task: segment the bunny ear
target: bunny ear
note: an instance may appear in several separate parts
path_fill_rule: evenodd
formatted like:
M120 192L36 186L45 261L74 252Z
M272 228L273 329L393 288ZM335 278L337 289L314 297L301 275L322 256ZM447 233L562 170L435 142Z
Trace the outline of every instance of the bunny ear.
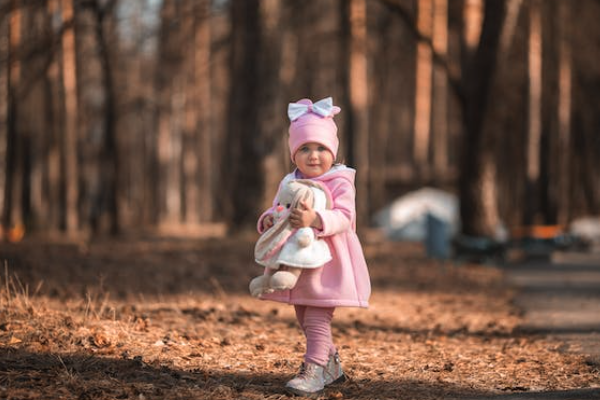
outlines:
M261 235L255 245L254 253L256 262L262 265L267 265L269 260L277 253L282 245L291 235L294 230L291 226L287 217L280 219L270 228Z
M333 205L332 195L327 186L320 182L308 179L296 179L295 182L303 184L313 188L321 190L324 193L326 201L325 209L331 209Z
M304 184L299 180L294 181L296 187L294 191L294 195L292 204L292 208L297 208L301 206L301 202L305 201L309 203L309 204L313 204L314 199L313 196L312 191L308 185Z

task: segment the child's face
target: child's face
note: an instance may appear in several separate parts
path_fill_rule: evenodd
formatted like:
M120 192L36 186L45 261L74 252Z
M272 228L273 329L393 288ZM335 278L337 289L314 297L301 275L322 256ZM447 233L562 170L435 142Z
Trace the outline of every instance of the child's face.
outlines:
M332 166L334 161L332 153L324 146L318 143L311 142L303 144L296 152L293 160L297 167L304 176L308 178L313 178L321 175L329 170Z

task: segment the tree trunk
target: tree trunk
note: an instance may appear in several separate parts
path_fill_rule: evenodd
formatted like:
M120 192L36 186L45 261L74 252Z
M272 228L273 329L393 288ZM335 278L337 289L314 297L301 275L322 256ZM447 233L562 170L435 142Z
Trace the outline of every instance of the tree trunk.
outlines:
M273 197L278 188L278 184L290 165L290 158L287 149L287 134L288 120L285 113L288 102L298 100L288 98L293 79L290 75L293 69L294 62L292 52L297 51L297 44L290 40L291 32L288 15L290 6L286 5L278 0L267 0L260 3L261 43L262 49L260 53L259 70L260 87L258 88L261 107L257 110L258 114L259 147L261 152L261 172L264 177L264 189L259 209L263 210L271 206ZM284 42L291 48L284 50Z
M2 225L8 230L22 224L22 182L23 178L22 163L22 144L18 135L20 119L19 91L20 91L22 65L20 56L22 21L22 12L19 0L12 0L9 20L9 39L7 79L8 87L7 125L6 142L6 170L4 200L4 206L2 218Z
M529 92L527 143L527 163L525 201L524 225L529 225L540 222L540 178L541 164L540 160L542 133L542 121L541 117L542 103L542 72L541 13L539 0L533 0L530 5L530 19L528 62Z
M432 100L432 76L433 66L432 49L429 43L420 40L417 45L416 68L415 112L414 133L414 162L420 176L425 177L429 176L429 155L431 136ZM433 18L433 0L418 0L418 7L417 28L421 35L427 38L432 38Z
M45 86L44 96L46 128L45 151L44 161L45 169L44 181L47 188L46 196L47 206L44 216L49 232L58 232L61 228L62 213L61 204L61 187L62 183L61 176L61 144L60 133L62 129L61 121L59 117L62 109L59 101L55 101L61 97L61 88L62 84L60 74L60 62L55 56L50 63L44 78ZM60 7L59 0L49 0L47 4L48 23L51 27L51 19ZM51 30L51 39L55 37L55 31Z
M558 150L558 168L556 189L558 193L557 199L558 203L558 223L565 225L569 222L571 205L570 198L570 193L572 189L570 182L571 171L569 159L572 151L571 144L572 70L572 61L570 37L570 32L572 23L570 10L571 4L563 1L557 1L558 15L555 19L555 26L558 32L559 79L558 98Z
M205 16L199 14L195 8L199 5L188 2L183 4L182 21L184 35L186 42L185 47L189 48L189 56L184 59L183 74L186 82L182 89L185 100L182 139L182 175L183 205L184 205L182 222L187 225L197 225L199 221L199 206L198 202L199 194L198 188L199 178L199 162L198 157L200 148L199 139L201 134L198 130L199 126L199 91L201 82L197 78L200 72L197 68L203 68L195 62L203 57L198 54L200 50L198 43L199 27L203 24L202 20Z
M369 200L368 182L369 174L369 123L368 106L369 102L368 95L367 46L366 0L351 0L349 16L350 20L350 75L349 88L351 111L352 153L351 161L357 168L356 187L356 211L358 224L363 224L368 220Z
M228 202L224 204L225 212L234 227L249 226L254 225L259 212L264 188L264 177L261 171L261 159L262 153L258 146L261 134L258 130L257 110L261 99L256 99L259 83L258 59L261 48L260 37L259 0L236 0L231 3L232 38L231 59L231 86L229 102L228 132L226 138L223 171L229 171L224 179Z
M472 56L479 45L483 23L484 9L484 0L464 0L463 19L463 40L464 44L463 53L468 57Z
M119 233L120 227L119 206L118 202L119 196L119 184L118 177L120 173L119 154L119 147L117 141L117 116L118 116L115 91L112 57L110 53L109 34L104 30L114 25L111 19L113 15L115 2L111 1L102 7L98 2L94 0L93 7L95 19L95 33L100 65L102 88L105 97L103 122L104 132L102 145L99 156L99 169L101 186L103 190L102 198L104 203L101 209L106 210L109 233L114 234Z
M27 225L28 230L42 230L46 228L46 219L43 215L47 206L45 202L45 189L43 185L43 175L44 169L43 158L47 127L44 112L45 107L44 88L44 75L47 61L52 55L48 48L35 54L30 53L24 61L28 67L23 70L23 82L27 82L26 91L21 97L23 115L28 116L23 121L21 137L23 145L23 218ZM30 43L38 41L49 36L50 25L45 4L41 2L27 7L24 15L23 26L29 27L24 32L23 43Z
M79 196L79 176L77 156L78 150L77 120L78 116L76 64L75 47L75 40L73 0L61 0L61 7L63 24L71 24L63 33L62 40L62 67L63 85L65 100L65 122L63 142L64 171L65 175L65 206L66 228L68 234L74 234L79 228L78 200Z
M495 72L501 33L505 15L505 0L487 0L486 5L480 40L477 49L472 56L467 58L469 63L463 67L462 84L464 92L463 116L465 131L460 169L459 189L460 197L460 212L462 223L462 232L467 235L493 237L495 228L493 224L497 218L498 211L496 203L493 199L496 184L491 149L486 148L483 128L492 80Z
M372 99L380 99L370 104L370 126L369 130L370 138L369 148L370 174L369 178L370 192L370 211L377 211L383 208L386 202L386 165L390 134L389 126L392 110L395 106L392 97L398 89L390 72L389 64L390 48L396 44L391 40L392 28L398 24L392 24L390 14L377 3L370 3L367 12L372 19L367 28L373 28L373 34L381 39L373 42L371 58L373 67L371 83Z
M187 85L186 106L185 139L187 143L184 147L183 162L185 197L185 223L192 225L212 220L214 212L213 197L214 193L211 169L214 161L213 157L212 132L210 121L210 42L211 38L210 27L210 1L203 0L193 3L190 13L184 17L191 19L191 41L188 74L191 82Z
M7 149L9 109L9 92L10 84L9 80L10 57L11 52L10 45L10 29L9 18L2 18L0 21L0 63L0 101L0 241L3 240L4 233L5 198L7 190L7 157L8 156Z
M448 138L448 96L447 83L448 79L446 73L441 65L437 64L433 67L433 90L432 113L433 153L433 163L434 177L444 183L449 173L448 149L449 145ZM448 0L434 0L433 29L433 50L440 56L446 59L448 48Z
M200 166L199 203L200 207L199 218L201 222L214 221L215 217L215 182L214 178L215 152L211 119L211 79L210 70L211 58L210 1L205 0L197 4L200 9L201 22L198 26L196 34L196 51L197 57L196 61L198 73L197 77L198 87L198 130L200 134L200 148L201 162Z
M335 104L341 104L341 96L337 94L340 62L339 55L340 49L338 39L339 32L338 28L342 20L340 16L340 7L338 2L329 0L314 0L310 2L290 2L293 15L290 20L296 36L297 44L296 68L298 73L293 86L294 98L289 100L295 101L303 97L319 100L327 96L333 96ZM339 134L344 135L343 129L340 129ZM346 2L342 2L343 6L347 6Z
M181 41L185 42L182 34L180 5L175 2L163 2L161 12L161 25L159 43L159 57L162 67L157 70L158 101L157 106L157 138L158 178L156 196L158 200L157 218L160 225L172 225L181 223L182 199L181 163L182 145L182 125L180 119L185 106L184 90L186 83L181 71L183 63L182 53L180 47Z
M46 78L45 97L46 110L45 110L47 125L47 137L45 143L45 150L46 150L44 162L45 166L45 185L48 189L46 194L47 198L47 210L45 210L47 225L50 232L58 232L61 227L61 163L60 136L61 124L57 117L59 114L58 103L54 100L58 98L60 90L59 85L60 79L58 61L51 64Z

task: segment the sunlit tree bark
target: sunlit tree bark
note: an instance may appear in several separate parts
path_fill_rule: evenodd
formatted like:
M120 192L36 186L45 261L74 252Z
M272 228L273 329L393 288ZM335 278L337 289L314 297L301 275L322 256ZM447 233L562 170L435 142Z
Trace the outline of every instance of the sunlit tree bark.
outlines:
M463 35L464 47L463 52L470 56L476 49L479 44L483 22L484 8L484 0L464 0L463 15Z
M64 24L70 24L69 28L64 31L62 37L62 71L65 107L65 122L63 142L64 171L65 175L65 207L66 229L69 234L75 233L79 228L78 198L79 194L79 172L77 156L78 150L77 120L78 116L75 40L73 0L61 0L62 20Z
M11 229L16 225L22 225L22 183L23 175L21 159L22 152L19 135L18 136L20 118L19 95L22 67L20 54L21 50L22 11L18 0L12 0L9 18L8 44L7 93L8 98L6 123L6 158L4 159L6 171L2 219L2 224L6 230Z
M350 20L350 76L349 87L352 123L350 128L352 132L352 161L357 169L356 185L357 191L357 217L359 224L366 220L369 207L368 185L369 171L369 145L368 84L367 55L367 30L366 15L367 9L365 0L351 0L349 16Z
M434 176L441 178L447 176L449 172L448 149L450 145L448 138L448 97L447 78L446 73L441 65L437 64L433 66L433 90L432 113L433 153L433 162ZM433 23L433 50L446 60L448 49L448 0L434 0Z
M3 222L4 224L4 212L7 170L7 150L8 118L9 90L9 76L8 71L10 66L9 61L9 18L0 18L0 61L0 71L0 242L3 238L4 234Z
M416 104L415 111L414 134L414 160L416 168L422 173L428 171L429 155L431 136L432 100L432 82L433 66L432 47L426 42L421 41L417 44L416 67L416 81L415 98ZM421 35L427 38L431 38L433 30L433 0L419 0L417 11L417 28Z
M525 195L525 205L524 222L527 226L533 223L539 218L535 215L540 209L539 197L540 185L540 174L541 164L540 159L542 128L541 120L542 76L541 12L539 1L531 0L529 20L530 21L529 40L528 63L529 95L528 113L527 148L527 164L526 181L527 189Z

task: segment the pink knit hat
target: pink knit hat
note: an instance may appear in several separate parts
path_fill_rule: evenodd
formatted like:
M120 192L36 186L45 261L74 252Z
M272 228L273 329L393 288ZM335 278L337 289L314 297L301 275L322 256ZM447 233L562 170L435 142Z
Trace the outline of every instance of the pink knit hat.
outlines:
M293 159L296 152L304 143L315 142L323 145L333 154L333 158L336 158L339 145L339 141L337 135L337 127L332 117L342 110L333 104L332 98L328 97L313 104L310 99L302 99L295 103L288 104L288 113L291 123L289 129L289 145L291 158Z

